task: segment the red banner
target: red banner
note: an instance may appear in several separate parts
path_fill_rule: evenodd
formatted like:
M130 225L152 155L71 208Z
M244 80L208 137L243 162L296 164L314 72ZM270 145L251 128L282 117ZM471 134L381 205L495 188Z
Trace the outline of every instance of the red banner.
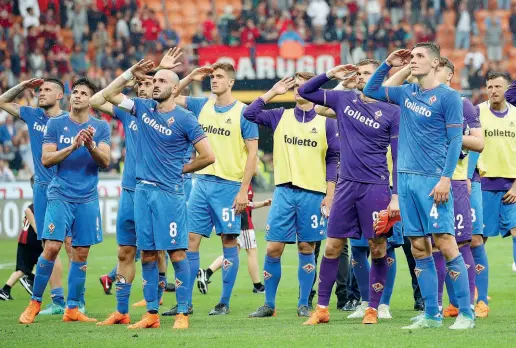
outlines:
M340 64L340 44L309 45L304 46L304 51L298 59L285 59L280 56L280 47L276 44L259 44L251 48L241 47L235 47L220 45L216 46L202 47L198 49L199 59L200 66L213 64L218 61L226 61L230 62L236 67L236 79L259 80L269 80L281 78L285 76L292 76L295 72L304 71L309 71L318 74L322 73L339 64Z

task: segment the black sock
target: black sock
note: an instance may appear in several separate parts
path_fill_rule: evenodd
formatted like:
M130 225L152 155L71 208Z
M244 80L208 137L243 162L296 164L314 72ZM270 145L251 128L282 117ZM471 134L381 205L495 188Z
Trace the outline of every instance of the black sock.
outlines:
M207 268L206 271L207 277L208 279L212 276L214 272L209 268Z
M149 310L148 313L153 314L158 314L158 311L156 310Z
M265 286L260 282L257 283L255 283L253 284L255 289L259 289Z
M5 284L3 288L3 289L6 293L10 294L11 288L11 286L10 286L6 284Z

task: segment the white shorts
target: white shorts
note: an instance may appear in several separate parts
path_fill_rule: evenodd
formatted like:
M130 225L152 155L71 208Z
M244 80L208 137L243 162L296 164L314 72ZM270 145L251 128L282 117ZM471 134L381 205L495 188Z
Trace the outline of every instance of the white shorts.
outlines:
M255 231L252 229L248 230L242 230L240 235L239 235L237 239L237 244L241 247L239 248L247 249L245 250L250 249L257 248L257 244L255 235Z

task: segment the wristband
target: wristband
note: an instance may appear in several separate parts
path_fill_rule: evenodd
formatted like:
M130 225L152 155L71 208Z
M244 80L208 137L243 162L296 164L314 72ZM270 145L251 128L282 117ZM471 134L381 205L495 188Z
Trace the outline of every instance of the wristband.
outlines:
M122 76L125 80L129 81L133 79L133 74L131 70L129 69L125 71L122 75Z

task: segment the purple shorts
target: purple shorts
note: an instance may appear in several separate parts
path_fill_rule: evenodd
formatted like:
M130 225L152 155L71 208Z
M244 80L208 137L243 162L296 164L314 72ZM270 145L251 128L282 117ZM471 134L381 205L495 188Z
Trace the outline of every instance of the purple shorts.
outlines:
M363 233L366 239L371 239L375 238L375 233L373 229L373 223L380 211L386 209L391 199L391 192L388 185L363 183L341 179L337 184L335 195L328 224L327 236L331 238L346 238L361 239Z
M455 230L455 238L458 243L472 240L472 216L470 198L467 187L467 182L455 180L452 183L452 188L454 199Z

